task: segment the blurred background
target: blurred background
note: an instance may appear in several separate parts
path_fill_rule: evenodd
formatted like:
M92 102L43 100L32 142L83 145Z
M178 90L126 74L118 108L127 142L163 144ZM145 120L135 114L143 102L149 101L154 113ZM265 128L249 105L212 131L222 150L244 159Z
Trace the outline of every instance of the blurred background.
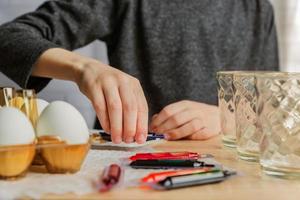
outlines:
M52 80L49 85L38 94L38 97L46 100L49 102L56 100L62 100L70 103L76 107L82 114L86 120L89 128L93 128L95 120L95 114L92 106L88 99L80 92L78 88L73 82L58 80ZM0 25L11 20L20 15L34 10L46 0L0 0ZM104 43L97 41L83 48L77 50L75 51L80 53L80 54L95 58L102 61L102 62L107 63L108 61L106 54L106 47ZM15 83L10 80L0 72L0 86L12 86L19 88Z
M280 56L281 71L300 71L300 0L269 0L273 5L275 13L275 18L277 27ZM66 81L57 80L53 80L45 89L38 94L39 97L50 102L54 100L63 100L72 104L82 113L88 124L89 128L93 128L95 120L95 113L88 99L82 94L74 83ZM46 0L0 0L0 24L7 22L24 13L32 11ZM88 46L77 50L81 54L101 60L103 62L108 63L106 52L106 47L104 43L97 41ZM6 77L0 72L0 86L9 86L18 87L17 85Z
M300 72L300 0L269 0L273 5L274 10L275 14L275 19L277 28L279 49L280 55L280 60L281 70L283 71Z

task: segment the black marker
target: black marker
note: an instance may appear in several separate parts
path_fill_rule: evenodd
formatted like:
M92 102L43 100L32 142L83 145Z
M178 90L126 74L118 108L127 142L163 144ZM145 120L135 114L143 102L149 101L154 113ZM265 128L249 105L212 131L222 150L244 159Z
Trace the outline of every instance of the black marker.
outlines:
M209 164L204 163L206 162L195 160L136 160L132 162L131 161L130 166L134 168L147 169L160 169L179 168L187 168L206 167L215 167L215 165Z
M215 183L220 182L224 180L228 177L232 175L236 174L236 172L222 171L218 171L216 172L212 172L197 174L187 175L168 177L163 180L158 182L157 184L153 185L154 189L168 189L166 190L180 188L184 187L195 186L199 185Z
M160 139L164 139L164 135L160 134L153 133L149 132L147 136L146 142L147 141L157 140ZM100 129L99 133L102 139L106 141L112 141L111 136L111 135L101 130Z

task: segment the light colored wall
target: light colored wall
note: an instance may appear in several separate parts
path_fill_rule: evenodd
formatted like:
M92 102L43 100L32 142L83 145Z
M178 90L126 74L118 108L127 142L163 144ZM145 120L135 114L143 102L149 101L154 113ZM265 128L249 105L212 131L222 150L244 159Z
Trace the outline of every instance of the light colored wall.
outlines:
M296 72L300 72L300 0L270 0L273 5L275 12L275 17L277 28L279 43L280 56L281 64L281 70L286 71Z
M78 88L74 83L67 81L57 80L53 80L45 89L38 94L39 97L48 101L61 100L67 101L72 104L82 113L88 124L89 128L92 128L94 123L95 118L95 114L93 109L88 99L80 92ZM0 24L9 21L22 14L28 12L32 11L46 0L0 0ZM85 55L96 58L106 63L107 63L106 49L104 43L97 41L84 48L77 50L80 54ZM0 72L0 86L11 86L18 87L14 82L10 80Z

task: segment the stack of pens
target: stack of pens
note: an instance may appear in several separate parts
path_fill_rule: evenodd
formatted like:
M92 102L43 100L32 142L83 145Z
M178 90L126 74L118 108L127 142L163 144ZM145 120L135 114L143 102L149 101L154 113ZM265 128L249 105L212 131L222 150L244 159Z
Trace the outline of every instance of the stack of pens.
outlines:
M146 185L154 189L162 190L166 190L185 187L207 184L220 182L232 175L236 174L236 172L232 171L223 170L222 166L209 163L206 161L213 156L209 154L200 154L192 152L162 152L160 153L137 153L129 158L131 162L129 165L135 169L169 169L166 171L160 171L155 173L151 173L141 179L141 185L145 186ZM116 187L120 181L123 171L120 166L116 164L113 164L105 168L98 182L98 191L103 192L108 191L114 187Z
M155 189L171 189L204 184L219 182L224 180L235 172L223 171L222 167L211 164L206 163L203 159L213 157L209 154L201 154L190 152L165 152L163 153L139 153L135 155L130 157L131 162L130 165L132 168L141 169L172 169L172 170L161 172L156 173L152 173L142 179L142 183L150 186Z

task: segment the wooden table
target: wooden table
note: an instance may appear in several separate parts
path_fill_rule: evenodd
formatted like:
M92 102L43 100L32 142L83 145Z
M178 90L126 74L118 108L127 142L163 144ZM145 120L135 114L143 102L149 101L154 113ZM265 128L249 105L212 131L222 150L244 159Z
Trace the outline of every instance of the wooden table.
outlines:
M300 199L300 180L287 180L271 177L263 174L261 171L258 163L253 163L239 160L234 149L223 147L220 136L206 141L181 141L167 142L154 146L155 149L163 151L192 151L204 153L209 153L215 156L216 160L229 167L237 170L241 175L233 177L221 183L173 190L169 191L157 191L143 190L135 188L116 190L103 194L91 194L79 197L71 195L57 196L48 195L44 197L47 199L104 199L115 199L130 200L135 199L139 200L146 199L169 200L180 199L180 200L199 199L207 200L214 199L218 199L222 200L229 199L231 200L236 199L242 200L246 199L253 200L259 199L274 200L278 199L285 200Z

